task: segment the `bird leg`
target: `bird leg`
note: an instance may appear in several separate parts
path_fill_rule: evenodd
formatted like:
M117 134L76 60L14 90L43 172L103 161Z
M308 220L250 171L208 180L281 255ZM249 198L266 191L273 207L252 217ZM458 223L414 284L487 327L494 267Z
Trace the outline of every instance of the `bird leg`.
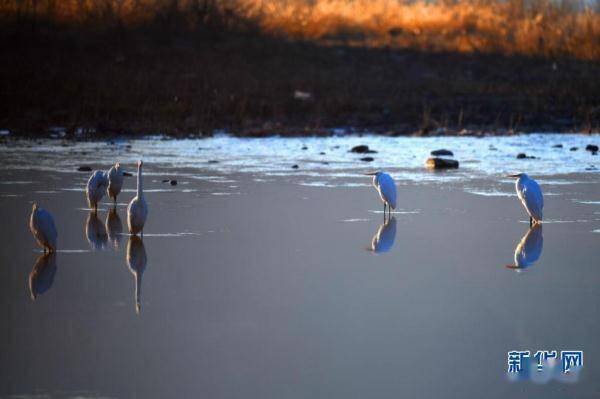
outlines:
M384 223L386 219L386 209L387 205L384 201L384 215L383 213L384 217Z
M533 219L530 215L529 222L529 226L532 227L533 223Z

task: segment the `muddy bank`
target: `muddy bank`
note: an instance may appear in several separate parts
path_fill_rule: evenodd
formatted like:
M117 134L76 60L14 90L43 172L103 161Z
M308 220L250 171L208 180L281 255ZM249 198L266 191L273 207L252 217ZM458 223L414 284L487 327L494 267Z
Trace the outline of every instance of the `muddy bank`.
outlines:
M39 21L34 24L0 25L0 48L8 61L0 65L0 129L8 129L16 134L47 134L54 127L63 127L66 135L154 134L202 136L224 131L241 136L283 135L288 136L329 135L335 127L353 126L352 131L394 135L508 134L512 132L598 132L600 122L600 63L563 57L534 57L485 54L438 53L388 48L368 48L287 40L265 36L252 30L239 33L215 30L190 32L175 29L122 27L97 30L43 24Z

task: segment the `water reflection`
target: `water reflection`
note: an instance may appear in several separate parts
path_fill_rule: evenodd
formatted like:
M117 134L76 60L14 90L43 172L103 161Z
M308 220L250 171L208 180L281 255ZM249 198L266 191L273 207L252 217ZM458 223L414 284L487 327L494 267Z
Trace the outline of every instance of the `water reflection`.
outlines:
M86 237L89 244L92 249L97 250L101 250L105 248L107 244L108 238L105 226L100 220L95 212L90 211L86 222L85 231Z
M145 269L146 268L147 258L144 244L141 238L137 236L130 236L127 247L127 255L126 259L128 268L135 278L135 301L136 313L139 314L141 309L141 292L142 276Z
M57 268L56 261L56 252L42 254L38 257L29 275L29 288L31 299L36 300L37 296L46 292L52 287Z
M384 217L384 221L379 227L372 239L371 246L371 250L376 253L384 253L389 251L393 247L395 239L396 233L396 221L395 217L390 217L392 218L386 219Z
M543 248L543 243L542 224L536 224L529 228L529 229L525 235L521 240L515 249L514 258L514 265L506 265L507 268L518 270L523 270L528 268L534 264L541 256Z
M112 207L109 211L106 218L105 224L106 230L108 234L108 239L116 250L120 248L122 234L123 230L122 223L117 211L116 207Z

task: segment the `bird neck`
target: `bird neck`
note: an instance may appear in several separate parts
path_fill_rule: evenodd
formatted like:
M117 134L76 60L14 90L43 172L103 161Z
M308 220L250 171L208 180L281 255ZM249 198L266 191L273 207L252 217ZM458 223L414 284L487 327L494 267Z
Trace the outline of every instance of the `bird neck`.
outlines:
M143 187L142 170L142 166L140 165L138 165L137 182L137 194L138 198L142 198L143 196Z

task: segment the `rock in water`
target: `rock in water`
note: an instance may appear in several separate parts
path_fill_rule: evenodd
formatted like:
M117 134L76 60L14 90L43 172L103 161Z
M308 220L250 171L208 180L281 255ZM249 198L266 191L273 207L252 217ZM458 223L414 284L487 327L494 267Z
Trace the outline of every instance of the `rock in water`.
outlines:
M426 167L432 169L437 169L458 168L459 166L459 162L455 160L435 157L431 158L428 158L426 162Z
M300 167L296 164L295 163L292 167L292 169L297 169Z
M359 159L362 161L367 162L371 162L375 159L372 157L364 157Z
M577 151L578 149L578 147L572 147L571 146L570 151Z
M598 152L599 148L597 145L589 144L586 146L586 150L592 152Z
M177 185L178 184L177 180L170 180L170 185L173 186Z
M555 148L563 148L563 145L561 144L556 144L551 147Z
M82 166L78 167L77 171L84 172L88 172L92 171L92 168L89 166Z
M445 149L438 149L440 150L435 150L430 153L433 156L453 156L453 152L449 150Z
M372 150L366 145L360 145L353 147L350 151L350 152L357 153L362 153L360 154L369 153L377 153L377 151Z
M529 156L524 153L520 153L515 157L518 159L536 159L536 157L534 156Z

